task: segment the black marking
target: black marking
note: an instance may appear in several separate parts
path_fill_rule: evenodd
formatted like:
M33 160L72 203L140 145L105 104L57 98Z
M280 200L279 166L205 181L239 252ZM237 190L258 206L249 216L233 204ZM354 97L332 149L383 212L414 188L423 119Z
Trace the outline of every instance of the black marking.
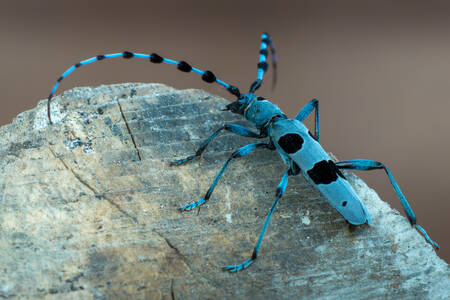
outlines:
M290 172L287 174L294 176L298 175L300 173L301 169L296 162L292 160L291 162L291 166L288 172Z
M81 63L76 63L75 66L75 68L77 68L81 66Z
M97 58L97 60L100 60L98 61L105 59L105 56L103 55L99 55L95 58Z
M262 80L261 79L257 79L257 80L253 82L249 90L249 92L253 94L261 85L262 84Z
M384 167L384 165L382 163L374 161L377 164L374 166L366 167L362 170L366 170L383 169ZM338 165L339 169L354 169L354 166L351 164L347 164L343 165Z
M274 151L272 150L276 150L276 148L272 140L270 140L267 146L268 149ZM262 136L266 137L267 135L267 128L265 127L263 127L260 132L261 136Z
M336 171L338 175L339 176L344 179L346 180L346 178L343 174L336 165L337 168Z
M230 86L227 90L232 94L238 97L240 97L241 94L239 90L236 86Z
M212 185L208 190L203 199L206 201L208 201L210 197L211 196L214 189Z
M48 97L48 101L51 101L49 100L53 97L53 93L51 93Z
M284 135L279 138L278 142L277 142L284 151L289 154L295 153L301 149L304 142L303 138L298 134L294 133L289 133Z
M254 93L261 85L262 84L262 80L258 79L259 80L254 81L251 86L249 91L251 92L249 93Z
M268 66L267 62L259 62L258 64L258 68L262 69L265 73L266 70L267 72Z
M352 224L348 222L347 221L348 225L348 229L350 233L352 233L356 231L357 225Z
M342 204L343 208L344 207L347 205L347 201L343 201Z
M134 58L134 54L131 52L125 51L122 53L123 57L123 58L128 59L132 58L133 56Z
M211 71L207 70L207 72L206 70L202 76L202 80L208 83L211 83L216 81L216 77Z
M262 38L262 43L269 44L271 43L271 40L268 38L264 38L263 40Z
M308 134L315 140L317 141L317 139L308 129Z
M278 187L277 186L276 195L277 198L282 196L283 193L282 188Z
M260 54L264 55L265 56L269 55L268 54L268 50L266 49L262 49L261 51L260 49Z
M259 101L265 100L265 98L260 96L258 96L257 99Z
M61 75L57 80L57 82L61 82L63 78Z
M122 54L123 58L128 59L134 57L134 54L133 53L128 51L124 51Z
M329 184L337 180L338 176L345 179L344 175L340 172L338 168L334 162L330 160L326 161L327 160L323 160L316 163L313 168L307 171L308 176L312 179L315 184Z
M233 158L237 158L242 157L242 153L238 150L234 152L233 152L231 156Z
M254 261L257 257L257 254L256 249L254 249L251 257Z
M156 53L152 53L150 57L150 61L153 63L161 63L163 60L163 58L157 54Z
M180 61L177 67L178 69L179 70L183 72L189 72L193 69L192 68L188 63L184 61Z

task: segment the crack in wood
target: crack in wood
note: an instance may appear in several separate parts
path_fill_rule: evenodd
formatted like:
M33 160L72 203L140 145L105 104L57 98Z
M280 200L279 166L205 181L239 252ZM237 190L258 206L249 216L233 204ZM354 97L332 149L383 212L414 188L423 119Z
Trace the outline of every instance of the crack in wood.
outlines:
M174 287L174 279L171 279L171 284L170 288L171 294L171 299L174 300L175 300Z
M173 249L177 256L179 256L183 262L192 274L199 274L199 276L203 279L205 284L210 285L212 285L211 280L206 277L205 276L198 273L199 272L194 272L190 265L189 265L185 256L180 252L178 248L171 243L169 239L166 238L163 234L158 231L154 229L152 231L156 233L159 236L165 241L169 248ZM173 288L173 280L175 279L170 279L172 280L171 285L171 295L172 299L175 299L175 294Z
M177 255L181 257L184 261L185 259L184 255L180 252L178 248L173 245L165 236L158 231L154 229L153 231L165 241L169 248L173 249Z
M159 236L165 241L169 248L173 249L176 255L180 257L183 262L192 274L193 273L194 273L191 267L188 263L186 257L180 252L178 248L173 245L163 234L158 231L154 229L152 231L156 233ZM202 276L204 279L208 281L204 276Z
M90 185L84 180L82 179L80 175L76 173L73 169L69 167L62 157L58 156L50 146L49 149L53 156L60 161L67 170L70 171L79 182L93 192L94 196L97 198L102 198L106 200L107 201L119 211L124 215L132 220L134 223L139 224L139 223L136 217L131 215L124 210L114 201L108 197L101 193L100 193L94 188Z
M180 252L178 248L171 243L169 239L164 236L163 234L158 231L154 229L152 231L156 233L159 236L165 241L169 248L173 249L177 256L179 256L183 262L192 274L197 273L195 274L199 274L198 272L194 272L190 265L189 265L185 256ZM203 279L205 283L209 285L213 285L210 279L209 279L205 276L200 274L199 276ZM175 295L173 289L173 280L175 279L170 279L172 280L171 287L171 293L172 299L175 299Z
M132 133L131 129L127 120L125 116L121 105L119 100L117 98L117 103L123 120L124 120L126 126L129 134L130 136L135 149L136 149L137 154L139 161L142 161L141 155L139 150L136 144L134 136Z

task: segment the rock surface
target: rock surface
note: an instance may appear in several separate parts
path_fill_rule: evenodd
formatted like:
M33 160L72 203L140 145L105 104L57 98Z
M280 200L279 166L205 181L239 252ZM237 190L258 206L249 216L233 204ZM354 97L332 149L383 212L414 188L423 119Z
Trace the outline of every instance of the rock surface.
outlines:
M373 220L373 226L361 226L350 232L345 221L302 176L292 177L273 217L257 260L248 270L235 274L221 271L220 266L242 262L250 256L266 214L274 198L276 188L285 168L276 152L261 150L232 162L207 204L198 211L179 213L178 207L202 197L231 151L252 141L225 132L215 140L201 158L181 167L169 167L168 162L193 153L203 139L225 122L245 123L239 116L218 111L227 101L198 90L179 91L160 84L124 84L90 88L77 88L66 92L52 102L54 126L49 126L46 117L46 101L41 101L35 109L20 114L12 123L0 129L0 298L99 299L215 299L219 298L286 299L363 299L396 298L440 299L449 297L450 281L449 268L404 217L380 200L375 192L353 174L346 175L367 206Z

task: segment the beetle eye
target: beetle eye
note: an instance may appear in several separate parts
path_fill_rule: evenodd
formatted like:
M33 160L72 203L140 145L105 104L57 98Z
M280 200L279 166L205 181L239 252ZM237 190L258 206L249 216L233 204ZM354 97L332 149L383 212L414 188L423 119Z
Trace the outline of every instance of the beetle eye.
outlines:
M222 109L225 110L229 110L234 113L239 113L241 109L242 104L237 101L231 103L227 105L226 104L226 109Z

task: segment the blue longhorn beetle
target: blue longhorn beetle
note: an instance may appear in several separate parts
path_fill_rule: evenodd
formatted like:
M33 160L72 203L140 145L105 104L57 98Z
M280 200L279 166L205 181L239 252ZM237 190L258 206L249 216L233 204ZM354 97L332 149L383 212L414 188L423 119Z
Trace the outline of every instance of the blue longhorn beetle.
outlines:
M231 272L243 270L252 264L258 255L262 241L270 220L279 200L285 192L289 176L294 176L300 173L319 190L345 219L349 223L353 225L371 224L370 213L339 169L364 170L384 169L399 199L412 226L422 233L425 239L435 247L439 248L438 244L431 239L423 228L416 223L416 218L414 213L388 168L383 164L377 161L361 159L334 162L319 144L320 137L319 122L319 101L314 99L304 106L294 119L290 119L282 112L280 108L264 98L254 95L255 91L261 86L264 74L268 68L266 60L270 50L274 72L273 81L273 87L276 82L276 59L275 50L271 37L265 32L262 36L258 66L257 80L253 82L248 93L241 94L238 88L219 79L210 71L203 71L193 67L185 61L177 61L162 57L155 53L149 54L143 54L125 51L120 53L101 55L82 61L72 66L64 72L54 85L48 98L48 118L51 125L50 103L55 91L62 79L81 66L105 59L120 57L127 59L134 58L144 58L153 63L163 63L175 65L179 71L198 73L206 83L217 83L226 89L238 99L227 105L223 110L242 115L258 129L258 133L238 124L226 124L217 130L201 144L196 153L185 158L171 162L171 165L182 165L201 155L208 145L221 131L225 130L241 136L262 139L268 137L268 141L252 143L244 146L233 152L219 172L204 197L200 200L181 207L182 212L189 211L206 203L209 199L214 189L223 173L233 159L248 155L258 148L264 148L277 151L288 168L277 187L275 199L268 213L250 259L240 264L222 267ZM312 135L302 122L307 118L315 108L315 135Z

